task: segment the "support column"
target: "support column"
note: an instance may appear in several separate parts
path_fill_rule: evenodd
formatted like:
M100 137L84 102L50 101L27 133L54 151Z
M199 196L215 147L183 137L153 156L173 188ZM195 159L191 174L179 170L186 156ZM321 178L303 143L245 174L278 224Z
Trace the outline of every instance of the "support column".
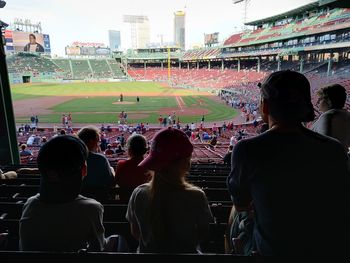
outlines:
M304 59L305 58L301 57L300 62L300 73L303 73L304 69Z
M221 70L224 71L224 60L222 60L221 66Z
M19 164L20 162L18 146L17 142L16 129L13 107L12 102L8 72L6 62L6 57L4 49L3 37L2 33L2 29L0 26L0 77L1 75L0 82L0 155L1 165Z
M208 69L212 68L211 67L211 63L209 59L208 64Z
M330 58L329 57L328 61L327 76L330 76L331 74L333 62L333 53L331 53Z
M238 61L238 72L240 72L241 65L240 61L241 62L239 58Z
M258 56L257 63L257 72L260 72L261 62L260 56L259 58Z
M199 62L197 60L197 69L199 69Z
M164 68L164 64L165 63L161 62L161 67L162 71Z
M281 69L281 59L282 61L281 57L278 56L277 59L277 71L280 71Z
M188 61L187 63L187 69L189 70L190 69L190 65Z
M144 64L144 68L146 71L147 66L145 61Z
M179 69L181 69L181 62L179 60Z

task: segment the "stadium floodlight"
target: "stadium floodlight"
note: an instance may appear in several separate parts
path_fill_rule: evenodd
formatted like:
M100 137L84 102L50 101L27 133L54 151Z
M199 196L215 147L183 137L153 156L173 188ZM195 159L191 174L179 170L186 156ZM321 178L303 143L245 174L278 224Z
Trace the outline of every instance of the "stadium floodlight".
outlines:
M237 4L244 1L245 0L233 0L233 4Z
M0 1L0 8L4 8L6 4L6 2L1 0Z

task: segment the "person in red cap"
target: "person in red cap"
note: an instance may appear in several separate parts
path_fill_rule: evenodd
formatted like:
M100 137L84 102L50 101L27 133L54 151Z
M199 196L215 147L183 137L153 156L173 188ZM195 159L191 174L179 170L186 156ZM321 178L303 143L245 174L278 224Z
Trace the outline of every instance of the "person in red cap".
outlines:
M204 240L208 234L209 228L209 224L212 220L212 216L210 210L207 199L204 192L198 188L186 182L185 178L190 169L190 161L193 150L193 146L184 132L169 127L158 132L155 136L152 143L150 153L139 165L145 169L152 171L152 177L151 181L138 187L134 190L130 199L126 216L131 226L132 235L139 241L139 246L138 251L142 253L198 253L200 241Z

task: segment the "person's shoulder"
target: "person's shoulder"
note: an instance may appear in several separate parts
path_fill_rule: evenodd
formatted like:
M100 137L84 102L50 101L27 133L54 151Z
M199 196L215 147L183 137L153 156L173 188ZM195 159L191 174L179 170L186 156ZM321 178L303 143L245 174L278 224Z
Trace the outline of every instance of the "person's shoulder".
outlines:
M237 143L234 148L237 152L237 150L242 148L249 147L251 145L253 145L259 142L267 140L271 135L267 132L260 134L254 137L243 139L238 142Z
M91 159L104 160L108 161L105 155L104 155L100 153L97 153L91 152L90 151L89 156Z
M25 206L32 205L33 205L40 202L40 198L39 200L40 194L37 194L28 198L25 204Z
M333 150L339 150L344 151L343 147L340 142L336 139L332 137L325 135L319 133L309 129L305 128L304 130L304 134L310 139L310 144L312 140L318 144L319 146L323 148L323 149L328 148L328 149L331 154Z
M35 195L28 198L23 207L23 211L24 213L28 213L30 211L34 210L39 207L40 207L41 203L40 198L39 199L40 195L39 193Z
M81 207L84 207L94 209L103 209L103 205L99 202L94 199L86 197L82 195L79 195L74 201L75 204Z
M135 199L136 198L139 196L143 196L141 197L148 196L150 193L151 188L149 183L145 183L145 184L140 185L134 189L134 190L132 194L132 197L133 195Z
M324 135L314 130L309 129L305 128L303 130L303 134L311 139L326 143L328 142L331 143L340 143L335 139L326 135Z
M196 186L191 184L187 185L186 189L186 193L192 196L193 198L200 199L206 198L205 192L203 190Z
M120 160L117 162L117 166L122 166L128 163L128 160Z

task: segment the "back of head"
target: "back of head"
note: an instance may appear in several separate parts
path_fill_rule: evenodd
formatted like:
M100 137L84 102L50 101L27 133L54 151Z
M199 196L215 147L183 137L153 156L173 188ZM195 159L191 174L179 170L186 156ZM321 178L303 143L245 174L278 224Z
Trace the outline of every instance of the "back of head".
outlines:
M88 127L83 127L83 128L79 130L78 134L77 134L80 139L90 148L90 144L93 140L94 142L98 139L99 133L99 132L97 128L93 126L86 126Z
M171 206L169 206L169 195L172 195L176 191L185 189L187 185L180 176L181 174L180 170L185 168L184 160L191 157L193 149L193 146L184 132L170 127L159 131L153 139L150 151L150 154L138 165L144 169L154 171L154 175L151 182L150 193L150 205L149 209L150 213L150 226L156 247L157 252L166 253L173 252L175 251L171 251L172 244L169 243L169 237L171 238L172 229L171 220L169 220L169 210L171 210ZM188 170L190 167L186 167Z
M189 140L187 136L183 131L169 127L158 132L153 139L150 151L150 153L144 161L138 165L146 169L156 171L156 172L165 169L175 161L182 159L191 157L193 150L193 145Z
M39 152L37 160L39 170L41 174L40 198L43 202L52 203L62 203L74 200L80 192L82 177L82 169L86 164L86 162L88 151L84 143L77 137L66 135L55 137L43 145Z
M284 122L308 122L314 120L314 109L311 101L310 84L306 77L302 74L294 71L287 70L271 73L261 86L261 93L264 100L266 100L269 106L269 113L275 121Z
M330 109L341 109L344 107L346 100L347 95L346 90L342 85L337 84L333 84L322 88L317 92L318 96L326 101Z
M135 156L143 156L147 151L147 141L145 137L141 135L137 134L130 136L127 141L127 148L129 152L130 155Z

